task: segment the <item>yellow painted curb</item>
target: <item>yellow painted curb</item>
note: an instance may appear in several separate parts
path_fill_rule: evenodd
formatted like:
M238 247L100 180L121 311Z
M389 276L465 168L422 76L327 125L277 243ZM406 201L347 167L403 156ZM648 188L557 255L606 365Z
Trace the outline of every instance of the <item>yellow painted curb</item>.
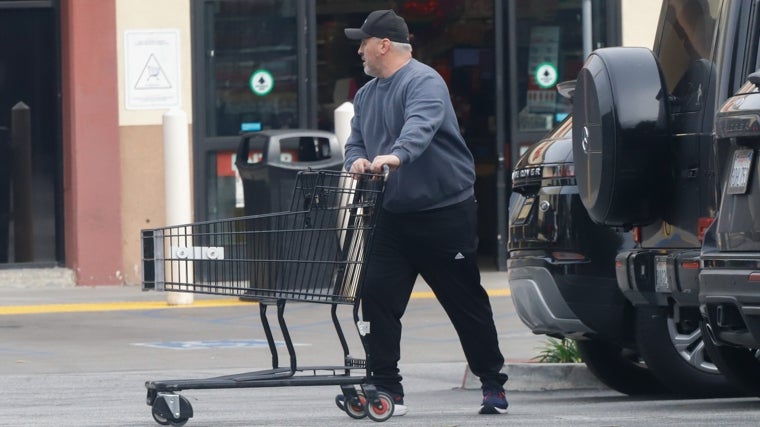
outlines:
M170 305L164 301L139 301L117 302L86 303L52 304L13 306L0 306L0 316L7 315L39 314L60 313L91 312L143 310L182 308L206 308L236 306L255 304L254 302L242 301L236 298L197 300L187 305ZM412 293L411 299L426 299L435 298L432 291L421 291ZM501 290L487 290L488 296L511 296L510 289Z

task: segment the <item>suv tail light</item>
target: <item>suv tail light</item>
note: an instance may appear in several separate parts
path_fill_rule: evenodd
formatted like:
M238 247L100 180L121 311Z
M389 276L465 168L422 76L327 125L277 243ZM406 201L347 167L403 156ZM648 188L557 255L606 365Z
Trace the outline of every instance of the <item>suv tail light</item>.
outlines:
M559 251L555 251L551 253L551 254L554 259L560 261L585 261L586 257L583 255L578 253L572 252Z
M713 217L700 217L698 220L698 226L697 233L699 241L703 241L705 232L713 222L715 218Z

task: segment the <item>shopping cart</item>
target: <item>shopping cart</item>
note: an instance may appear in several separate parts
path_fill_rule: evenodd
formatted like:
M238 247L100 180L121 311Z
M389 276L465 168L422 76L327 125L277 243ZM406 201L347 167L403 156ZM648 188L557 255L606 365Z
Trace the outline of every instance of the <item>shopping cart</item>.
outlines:
M349 416L359 419L367 416L374 421L385 421L393 415L394 403L391 396L365 383L368 355L366 340L368 325L359 319L360 292L377 212L381 205L387 170L383 173L354 175L333 171L303 171L298 173L290 211L142 230L143 270L143 290L170 291L232 296L258 302L261 322L272 357L272 369L209 378L154 381L146 382L147 398L154 420L162 425L182 426L194 415L190 401L176 392L189 389L217 389L262 387L339 385L345 398L345 410ZM338 366L298 366L295 349L285 321L284 311L287 301L329 304L333 324L343 351L343 362ZM352 357L337 314L339 305L353 305L353 319L364 350L365 359ZM277 320L290 360L287 367L280 367L277 349L267 314L268 306L276 306ZM361 368L362 375L351 374Z

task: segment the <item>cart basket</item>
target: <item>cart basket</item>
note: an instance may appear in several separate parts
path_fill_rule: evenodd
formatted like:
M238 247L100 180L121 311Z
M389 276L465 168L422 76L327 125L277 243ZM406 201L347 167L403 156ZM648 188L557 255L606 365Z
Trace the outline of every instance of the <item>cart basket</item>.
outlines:
M375 220L375 212L381 202L384 183L382 176L367 174L356 177L343 172L322 170L298 172L290 211L179 225L142 231L143 269L143 290L172 291L209 294L243 296L256 300L274 301L280 299L327 303L353 303L358 296L364 264Z

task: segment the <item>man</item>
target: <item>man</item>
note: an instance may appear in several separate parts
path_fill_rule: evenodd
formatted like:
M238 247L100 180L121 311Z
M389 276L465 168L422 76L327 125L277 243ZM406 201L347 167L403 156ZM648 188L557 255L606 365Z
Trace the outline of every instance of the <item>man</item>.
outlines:
M396 403L394 416L407 413L398 365L400 357L401 318L406 308L418 273L424 278L449 316L457 332L470 368L481 379L483 394L481 414L505 413L508 406L503 387L508 375L499 372L505 363L499 347L489 299L481 284L477 258L477 203L474 197L474 160L461 135L446 84L435 70L413 59L406 22L389 9L371 12L362 27L344 29L347 38L361 41L358 53L362 59L365 73L375 78L360 88L355 97L355 112L345 150L345 167L350 173L380 172L385 164L391 171L385 189L383 208L378 217L362 295L363 321L371 323L368 337L368 382L391 395Z

